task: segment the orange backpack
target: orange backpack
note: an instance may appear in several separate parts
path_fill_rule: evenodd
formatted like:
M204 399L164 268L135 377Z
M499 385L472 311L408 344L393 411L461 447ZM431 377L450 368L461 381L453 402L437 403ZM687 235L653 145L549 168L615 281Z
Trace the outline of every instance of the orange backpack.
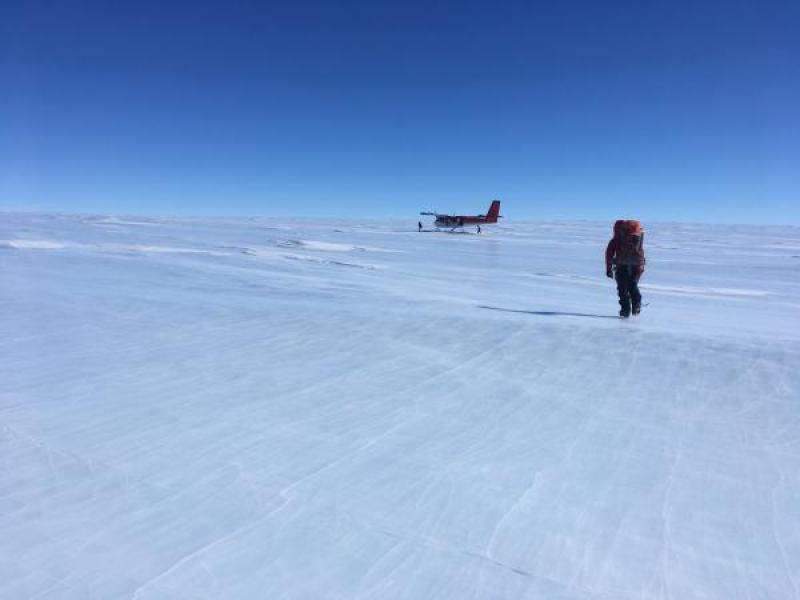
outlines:
M644 265L645 261L643 242L644 233L638 220L617 220L614 225L614 236L617 240L616 263L622 265L629 265L640 266Z
M620 237L624 235L642 235L641 223L637 220L617 220L614 225L614 233L615 237Z

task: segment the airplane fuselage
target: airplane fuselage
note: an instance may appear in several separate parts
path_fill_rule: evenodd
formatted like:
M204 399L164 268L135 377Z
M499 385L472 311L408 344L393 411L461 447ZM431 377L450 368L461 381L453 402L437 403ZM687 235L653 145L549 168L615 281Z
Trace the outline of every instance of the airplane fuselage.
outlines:
M438 215L434 223L435 226L441 228L457 228L472 225L485 224L490 222L485 217L446 215Z

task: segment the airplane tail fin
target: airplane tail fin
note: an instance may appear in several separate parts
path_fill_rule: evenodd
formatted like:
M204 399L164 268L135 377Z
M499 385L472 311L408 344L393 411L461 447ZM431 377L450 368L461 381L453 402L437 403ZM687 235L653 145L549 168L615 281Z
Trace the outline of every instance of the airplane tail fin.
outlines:
M494 200L491 204L490 208L486 215L486 223L496 223L500 214L500 200Z

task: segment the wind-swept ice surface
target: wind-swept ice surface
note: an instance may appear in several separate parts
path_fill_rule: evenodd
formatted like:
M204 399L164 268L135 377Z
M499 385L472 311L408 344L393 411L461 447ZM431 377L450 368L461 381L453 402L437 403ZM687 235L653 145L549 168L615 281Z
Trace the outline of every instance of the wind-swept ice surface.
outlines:
M800 585L800 229L655 224L647 228L648 269L642 281L646 307L638 320L619 321L613 283L604 277L603 255L610 223L507 223L478 234L416 233L416 221L371 223L215 219L164 219L0 215L0 598L472 599L799 599Z

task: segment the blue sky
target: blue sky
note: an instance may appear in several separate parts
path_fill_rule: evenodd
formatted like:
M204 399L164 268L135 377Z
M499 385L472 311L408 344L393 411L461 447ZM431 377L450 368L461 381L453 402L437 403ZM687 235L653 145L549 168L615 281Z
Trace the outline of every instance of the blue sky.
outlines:
M800 223L800 2L468 2L47 2L3 3L0 16L0 210L149 214L414 217L420 209L482 213L492 198L504 200L503 214L513 218L579 218Z

